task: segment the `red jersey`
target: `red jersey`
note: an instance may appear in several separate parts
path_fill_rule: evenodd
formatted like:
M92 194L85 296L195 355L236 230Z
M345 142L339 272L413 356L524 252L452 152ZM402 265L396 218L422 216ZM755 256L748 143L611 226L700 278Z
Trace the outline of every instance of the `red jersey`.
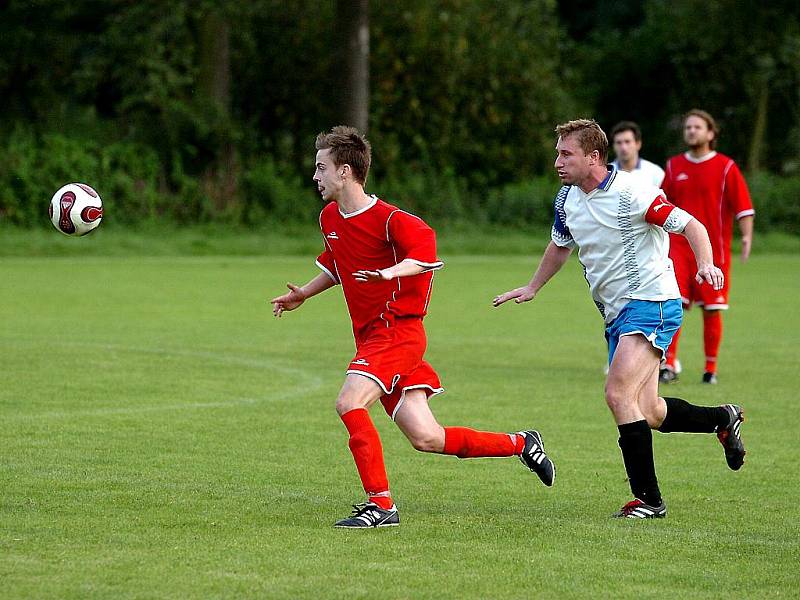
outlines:
M319 221L326 249L317 259L317 265L337 283L341 284L352 323L355 339L358 344L376 323L390 324L395 317L425 317L431 292L434 272L444 265L436 256L435 231L419 218L373 196L371 203L363 209L346 215L341 213L336 202L331 202L322 209ZM408 258L426 269L420 274L386 281L362 283L356 281L352 274L359 270L376 270L390 267Z
M730 248L733 231L733 221L755 213L747 185L738 167L731 158L716 152L711 152L702 158L696 159L687 153L673 157L667 162L664 180L661 186L670 202L690 213L706 227L712 246L715 265L720 266L730 263ZM685 237L671 234L670 238L671 252L692 252Z

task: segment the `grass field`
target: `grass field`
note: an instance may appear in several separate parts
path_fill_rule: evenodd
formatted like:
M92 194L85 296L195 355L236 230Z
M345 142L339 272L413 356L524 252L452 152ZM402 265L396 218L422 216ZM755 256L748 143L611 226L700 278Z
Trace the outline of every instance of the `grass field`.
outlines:
M4 361L0 383L1 452L0 523L0 595L4 598L559 598L796 597L800 594L797 405L799 256L786 254L759 254L733 274L733 307L727 315L718 386L701 386L700 314L689 313L682 346L683 380L667 391L697 404L741 403L746 408L747 465L738 473L727 470L721 448L713 436L655 434L656 461L670 516L655 522L621 522L607 516L629 498L614 425L602 398L604 351L601 322L573 260L531 305L490 308L491 296L528 280L536 256L445 256L428 317L429 356L448 391L432 402L441 423L505 431L539 427L559 472L554 488L547 489L515 459L461 460L415 452L377 406L372 413L383 439L390 480L401 511L402 527L376 531L340 531L330 525L363 496L333 403L353 348L349 324L338 287L277 321L266 302L290 280L301 283L317 273L311 257L128 257L124 256L10 257L0 258L0 348Z

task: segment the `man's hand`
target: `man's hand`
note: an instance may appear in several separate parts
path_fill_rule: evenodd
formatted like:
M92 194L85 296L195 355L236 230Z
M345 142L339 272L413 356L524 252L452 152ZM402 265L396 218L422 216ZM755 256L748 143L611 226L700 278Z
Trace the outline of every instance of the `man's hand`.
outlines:
M361 283L386 281L392 279L385 270L359 270L352 274L356 281Z
M724 276L721 270L712 264L703 264L698 266L698 271L695 277L698 284L707 283L712 285L713 289L718 290L722 289L724 284Z
M751 251L752 243L752 238L748 236L742 236L741 241L741 262L743 263L747 262Z
M290 291L290 292L272 299L270 302L273 304L273 313L275 317L280 317L284 311L291 311L296 309L305 301L306 297L301 288L292 283L287 283L287 287Z
M495 307L499 306L509 300L514 299L517 304L530 301L535 297L535 292L533 292L529 286L524 286L506 292L495 297L492 302L493 306Z

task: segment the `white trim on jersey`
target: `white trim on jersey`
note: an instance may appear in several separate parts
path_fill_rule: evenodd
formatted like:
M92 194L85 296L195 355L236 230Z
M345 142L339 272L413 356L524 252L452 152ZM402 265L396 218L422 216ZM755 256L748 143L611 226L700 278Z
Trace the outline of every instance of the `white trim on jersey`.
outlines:
M717 152L712 150L704 156L697 158L693 156L688 152L684 153L684 157L690 162L697 164L708 161L716 156Z
M435 388L427 384L419 384L417 385L407 386L402 389L400 398L391 415L391 419L395 420L397 413L404 402L406 391L416 389L429 389L433 393L427 398L429 399L436 395L443 393L445 391L443 387Z
M729 306L728 304L710 304L706 305L701 301L699 302L695 302L696 305L703 308L705 310L728 310Z
M429 263L423 262L413 258L407 257L405 260L409 260L419 266L423 267L424 270L421 273L438 270L442 268L444 265L443 261L438 261L433 263Z
M328 276L335 282L333 283L339 284L340 282L327 268L322 265L319 261L315 260L315 262L316 266L320 269Z
M745 210L740 212L735 215L735 219L738 220L744 217L754 215L756 210L752 209L747 209Z
M388 395L392 393L395 387L401 376L400 374L395 374L392 379L391 389L387 389L379 378L373 374L364 371L353 369L348 369L345 374L355 374L363 376L376 382L380 387L384 393Z
M341 207L337 206L338 209L341 216L346 219L356 216L365 212L374 206L377 202L378 198L374 195L370 195L372 200L369 204L361 209L355 211L351 213L346 213L342 212Z

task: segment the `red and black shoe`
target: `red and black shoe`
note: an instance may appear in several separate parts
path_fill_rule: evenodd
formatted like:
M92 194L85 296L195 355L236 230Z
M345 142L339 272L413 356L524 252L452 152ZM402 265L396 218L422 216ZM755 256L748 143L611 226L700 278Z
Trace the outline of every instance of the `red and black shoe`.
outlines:
M716 433L719 440L724 448L726 461L730 469L735 470L739 470L743 465L746 452L744 446L740 433L740 428L741 424L744 420L743 410L739 405L727 404L722 406L728 413L730 417L729 422L725 427L718 426Z

